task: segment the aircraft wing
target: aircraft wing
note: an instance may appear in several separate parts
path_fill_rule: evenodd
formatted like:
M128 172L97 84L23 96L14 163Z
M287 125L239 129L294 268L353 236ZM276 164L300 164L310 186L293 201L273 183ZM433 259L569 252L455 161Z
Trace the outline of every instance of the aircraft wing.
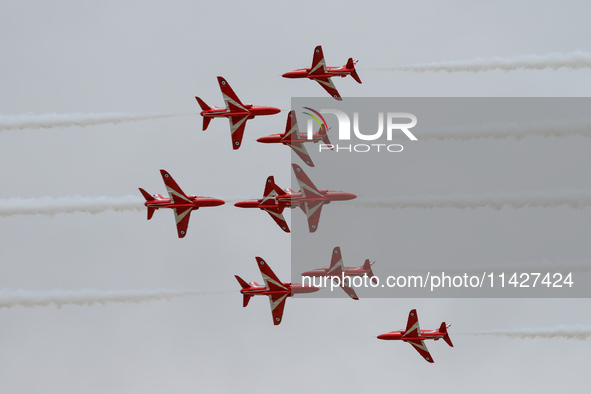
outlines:
M228 111L239 112L243 111L248 112L244 105L241 102L230 86L228 82L222 77L218 75L217 79Z
M434 362L423 340L413 340L409 341L405 341L411 344L421 355L425 360L431 363L435 363Z
M333 250L330 266L327 272L327 275L334 276L341 276L344 270L344 266L341 253L341 249L337 245Z
M312 78L312 79L320 84L331 96L337 100L341 101L343 99L342 98L334 85L332 81L329 77L321 77L317 78Z
M288 294L272 294L274 295L269 295L269 299L273 318L274 325L279 325L281 322L285 304Z
M303 143L290 143L289 145L292 150L309 166L314 168L314 164L305 147Z
M243 135L248 117L248 115L240 115L238 116L232 116L228 117L230 124L232 143L233 149L236 150L240 148L242 139L243 139Z
M409 313L405 334L403 336L403 340L405 336L413 337L414 336L420 336L420 328L416 311L416 309L412 309Z
M265 283L269 290L276 291L286 291L288 290L283 284L277 277L271 269L263 259L259 257L256 257L257 262L263 279Z
M277 204L276 200L277 196L285 193L280 187L275 184L273 176L269 176L265 184L265 188L263 194L263 200L261 201L261 205L265 205L269 200L272 200L274 205Z
M279 213L279 212L278 208L263 208L263 210L267 212L279 226L282 230L289 233L291 231L290 230L284 217L282 213Z
M309 228L309 232L314 233L317 229L321 213L321 209L324 202L322 200L317 202L306 202L302 205L300 205L301 209L303 210L307 217Z
M320 45L315 48L313 58L312 65L310 71L308 75L314 75L318 74L319 75L327 73L327 69L322 49Z
M359 299L356 293L353 288L346 286L341 286L341 287L346 293L349 297L355 300L359 300Z
M185 237L189 222L191 210L194 208L190 207L178 207L173 209L174 214L177 228L178 237L181 238Z
M187 204L185 203L193 204L189 197L185 194L172 177L168 172L164 170L160 170L161 174L171 201L176 204Z
M292 167L295 175L297 179L303 197L317 197L324 198L324 196L312 182L308 177L298 165L292 163Z
M286 123L286 129L281 141L290 141L295 138L299 140L299 128L297 122L296 113L293 109L288 115Z

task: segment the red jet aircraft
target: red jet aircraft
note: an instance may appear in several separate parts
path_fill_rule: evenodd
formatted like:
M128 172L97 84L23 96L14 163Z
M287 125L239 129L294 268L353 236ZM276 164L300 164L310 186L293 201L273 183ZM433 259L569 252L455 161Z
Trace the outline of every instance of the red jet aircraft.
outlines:
M342 201L354 199L358 196L354 194L339 191L321 190L318 189L298 165L291 163L300 188L300 192L295 192L290 189L283 190L275 184L273 175L267 178L263 198L261 199L238 202L233 205L244 208L258 208L269 213L278 225L286 232L290 232L289 228L282 213L285 208L294 208L299 207L303 210L307 217L310 232L315 232L318 226L322 205L328 204L332 201Z
M401 340L410 343L423 357L427 361L431 363L434 362L424 342L427 339L432 339L436 341L442 338L451 347L453 347L447 329L452 325L447 325L444 321L438 330L421 330L419 326L417 313L415 309L412 309L409 314L406 330L393 331L388 333L380 335L376 338L384 340Z
M259 138L257 141L263 143L281 143L288 146L310 167L314 167L314 164L304 145L305 142L310 142L317 143L321 141L330 146L332 150L332 146L328 138L327 131L324 125L321 125L319 131L313 135L311 139L301 136L298 125L296 116L296 112L292 110L288 115L286 125L286 131L282 134L275 134Z
M334 98L338 100L343 100L335 87L330 78L337 76L343 77L350 75L360 84L362 83L355 69L355 65L358 61L351 58L348 59L346 65L339 67L327 67L325 63L322 47L319 44L315 49L311 68L304 68L285 73L282 76L286 78L306 78L311 79L317 82Z
M372 270L372 265L376 262L370 262L370 260L366 259L363 266L359 267L345 267L343 261L340 247L336 246L333 251L331 262L329 268L320 268L302 273L301 276L316 277L338 277L341 281L341 287L352 299L357 300L359 299L353 288L346 286L342 279L346 277L355 277L357 276L362 277L366 275L370 278L374 277ZM375 279L371 280L376 284Z
M213 118L220 117L229 119L233 147L234 151L240 148L246 123L246 121L260 115L271 115L279 113L281 110L273 107L255 106L248 104L243 104L236 95L226 80L222 77L217 77L226 106L226 108L215 107L209 107L200 97L195 97L197 101L202 109L201 116L203 116L203 131L205 131Z
M269 297L273 320L274 325L278 325L281 323L286 299L296 294L317 292L320 288L312 286L307 286L299 284L285 283L280 281L271 269L262 258L256 257L257 262L265 285L260 285L255 282L248 283L238 276L234 275L242 287L240 291L243 295L243 307L247 306L251 298L256 295L265 295Z
M218 199L208 197L192 196L187 196L173 179L168 172L164 170L160 170L164 182L170 198L166 198L158 194L152 196L142 188L138 188L146 200L145 205L147 208L147 219L150 220L157 209L162 208L172 208L174 213L179 238L183 238L186 234L191 211L202 207L217 206L225 204L225 201Z

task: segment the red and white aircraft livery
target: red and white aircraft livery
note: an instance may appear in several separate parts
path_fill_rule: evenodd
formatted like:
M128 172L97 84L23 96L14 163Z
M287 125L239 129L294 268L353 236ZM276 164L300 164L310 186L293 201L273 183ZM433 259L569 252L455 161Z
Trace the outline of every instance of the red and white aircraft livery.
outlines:
M372 267L375 262L370 262L370 260L366 259L362 267L345 267L343 261L340 247L336 246L333 250L331 262L329 268L320 268L304 272L300 275L311 277L337 277L342 280L344 277L355 277L357 276L362 277L366 275L375 283L374 275L372 269ZM359 299L354 289L346 285L341 281L341 287L352 299L357 300Z
M243 307L247 306L251 298L256 295L265 295L269 297L274 326L281 324L286 299L296 294L305 293L310 293L318 291L318 287L281 282L262 258L256 257L257 262L265 285L260 285L255 282L248 283L238 276L234 275L242 287L240 291L243 295Z
M291 163L301 190L298 192L288 189L283 190L275 184L273 176L268 177L265 187L263 199L243 201L235 203L234 206L245 208L258 208L269 213L278 225L286 232L290 232L289 228L283 216L283 211L286 207L292 209L299 207L303 210L307 217L310 232L316 232L318 225L322 206L333 201L343 201L357 198L355 194L337 191L325 190L318 189L298 165Z
M362 83L355 69L355 65L359 61L349 58L346 64L341 67L327 67L324 58L322 48L319 44L315 49L311 68L304 68L285 73L282 76L286 78L307 78L317 82L334 98L338 100L343 100L332 82L331 77L339 76L344 77L350 75L360 84Z
M257 141L263 143L281 143L288 146L310 167L314 167L314 164L303 143L310 142L317 143L322 140L326 145L330 145L330 149L333 149L327 134L327 130L323 124L317 133L313 134L312 139L305 138L300 134L296 116L296 112L292 110L288 115L286 125L286 131L282 134L275 134L259 138Z
M427 339L432 339L436 341L442 338L451 347L453 347L447 329L452 325L447 325L444 321L438 330L421 330L419 326L417 313L415 309L412 309L409 314L406 330L394 331L380 335L376 338L384 340L401 340L410 343L423 357L427 361L431 363L434 362L424 342Z
M205 131L213 118L220 117L229 119L230 125L233 149L236 150L240 148L247 119L252 119L256 116L265 115L271 115L279 113L282 110L272 107L256 106L249 104L243 104L236 95L226 80L222 77L217 77L226 106L226 108L214 107L209 107L200 97L195 97L197 101L202 109L201 116L203 116L203 131Z
M203 207L217 206L225 204L225 201L218 199L208 197L192 196L186 195L174 180L168 172L164 170L160 170L163 179L170 198L166 198L158 194L152 196L142 188L138 188L146 200L145 205L147 208L147 219L150 220L157 209L162 208L169 208L173 209L179 238L183 238L186 234L191 211Z

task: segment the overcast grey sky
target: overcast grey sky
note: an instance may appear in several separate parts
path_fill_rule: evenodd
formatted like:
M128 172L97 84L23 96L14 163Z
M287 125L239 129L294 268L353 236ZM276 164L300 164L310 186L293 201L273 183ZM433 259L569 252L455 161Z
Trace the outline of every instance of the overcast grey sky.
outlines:
M227 120L213 120L206 133L202 131L195 94L211 105L224 105L215 76L225 76L243 102L289 109L291 96L325 96L325 92L313 82L280 78L281 73L310 65L313 48L321 43L328 65L343 65L349 57L359 58L360 86L350 78L333 80L343 97L587 97L591 88L590 69L470 73L421 73L377 71L373 68L445 60L517 56L589 49L589 5L582 1L497 1L488 5L466 1L436 2L313 2L281 3L257 0L236 5L194 1L148 2L4 1L0 6L0 113L141 112L186 113L193 115L114 125L0 132L0 198L55 196L139 195L138 186L152 193L166 193L158 169L167 169L186 193L223 198L259 198L269 174L284 188L291 182L288 148L258 144L255 138L284 131L286 113L249 120L241 149L232 152ZM590 341L474 337L462 333L486 330L580 324L590 326L589 300L473 299L288 299L282 325L273 327L267 299L254 298L244 310L235 273L250 281L262 281L254 257L262 256L281 279L290 277L290 238L259 210L239 210L229 205L201 209L193 214L186 239L177 238L171 211L158 211L148 223L143 212L3 217L0 221L0 288L36 290L69 289L176 289L221 290L229 293L132 304L1 309L0 314L0 391L4 393L100 393L287 392L436 391L464 393L586 391ZM377 237L374 245L351 247L341 244L346 265L360 265L365 258L377 259L376 273L395 258L461 266L544 261L555 264L588 260L590 210L554 209L403 210L393 211L379 220L396 220L390 237ZM399 179L405 196L505 191L589 189L589 140L581 137L553 138L528 137L519 141L421 142L392 160L393 179ZM435 328L443 321L451 322L452 349L440 341L427 343L436 363L430 366L408 344L377 341L376 335L405 327L408 310L417 308L422 329ZM337 205L325 208L321 223L339 222ZM339 239L333 237L315 266L322 267ZM390 242L391 256L383 253L383 242ZM292 220L304 220L298 210Z

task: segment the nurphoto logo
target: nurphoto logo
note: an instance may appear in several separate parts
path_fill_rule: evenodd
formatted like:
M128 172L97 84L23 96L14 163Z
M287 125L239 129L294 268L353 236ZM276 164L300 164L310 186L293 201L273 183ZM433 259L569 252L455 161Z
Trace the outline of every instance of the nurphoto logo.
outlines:
M360 130L359 123L359 112L353 112L353 134L356 139L363 141L374 141L383 140L384 132L384 123L386 124L385 131L385 135L386 141L392 141L394 135L400 133L405 135L410 140L415 142L419 139L409 130L417 125L417 118L413 113L399 112L387 112L384 117L384 112L377 112L378 122L378 129L374 133L367 130ZM328 124L322 114L331 114L336 116L338 123L338 137L339 141L351 141L352 137L351 128L351 120L349 115L343 111L335 109L321 109L319 112L308 107L303 107L313 113L303 112L312 118L307 121L307 138L312 141L314 133L314 123L317 123L321 130L329 130ZM403 151L404 147L400 144L374 143L367 143L353 144L319 144L319 151L328 150L355 152L365 152L374 151L381 152L385 151L394 153Z

